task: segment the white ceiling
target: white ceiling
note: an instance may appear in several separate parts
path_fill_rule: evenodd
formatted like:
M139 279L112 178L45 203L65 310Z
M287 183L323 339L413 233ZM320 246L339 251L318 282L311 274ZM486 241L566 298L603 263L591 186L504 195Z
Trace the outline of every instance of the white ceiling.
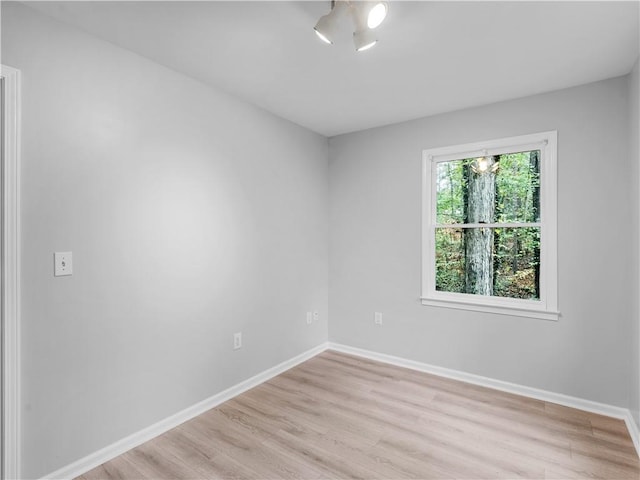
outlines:
M331 47L319 41L311 30L318 18L329 11L329 1L241 2L187 1L101 2L27 2L29 6L81 28L93 34L230 93L296 123L327 136L344 133L483 104L539 93L622 75L629 73L639 53L639 2L409 2L392 0L388 17L378 29L379 43L373 49L356 54L351 43L352 24L344 17L337 42Z

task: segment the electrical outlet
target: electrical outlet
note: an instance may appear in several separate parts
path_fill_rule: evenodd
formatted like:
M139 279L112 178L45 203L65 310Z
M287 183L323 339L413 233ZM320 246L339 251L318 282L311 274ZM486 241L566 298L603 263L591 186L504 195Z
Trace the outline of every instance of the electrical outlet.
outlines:
M307 324L311 324L313 321L313 319L312 312L308 311L307 313L306 311L306 322Z
M317 311L313 311L313 321L316 322L319 320L319 312Z
M54 276L65 276L72 275L72 252L54 252Z
M382 324L382 313L380 312L375 312L374 315L374 324L378 326L381 326Z
M234 350L240 349L242 346L242 333L240 332L236 333L235 333L233 337L233 346Z

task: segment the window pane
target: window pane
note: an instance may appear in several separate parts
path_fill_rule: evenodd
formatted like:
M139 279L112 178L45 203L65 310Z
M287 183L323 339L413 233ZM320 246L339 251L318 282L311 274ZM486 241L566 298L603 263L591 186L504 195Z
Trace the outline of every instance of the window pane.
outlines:
M438 163L436 167L436 222L441 225L467 223L490 223L539 222L540 190L540 150L477 158L463 159Z
M495 229L494 250L494 282L493 295L495 296L525 299L539 299L540 253L540 228L508 228L504 229Z
M496 176L496 205L495 210L496 222L539 222L540 192L540 150L508 154L498 156L499 167Z
M441 224L464 223L464 181L463 170L466 160L455 160L457 161L441 162L437 164L436 180L437 204L437 223Z
M540 235L540 228L436 228L436 290L450 292L524 299L539 299Z
M465 278L464 274L465 270L463 234L463 230L459 228L437 228L436 233L436 290L441 291L461 293L465 293Z

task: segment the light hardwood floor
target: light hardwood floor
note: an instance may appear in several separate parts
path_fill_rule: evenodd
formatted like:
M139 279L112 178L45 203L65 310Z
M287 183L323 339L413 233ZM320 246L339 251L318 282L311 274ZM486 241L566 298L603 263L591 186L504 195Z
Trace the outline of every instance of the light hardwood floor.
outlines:
M327 351L255 388L84 474L79 480L106 479L219 479L315 479L326 478L397 479L403 478L430 479L581 478L640 479L639 461L624 421L338 353Z

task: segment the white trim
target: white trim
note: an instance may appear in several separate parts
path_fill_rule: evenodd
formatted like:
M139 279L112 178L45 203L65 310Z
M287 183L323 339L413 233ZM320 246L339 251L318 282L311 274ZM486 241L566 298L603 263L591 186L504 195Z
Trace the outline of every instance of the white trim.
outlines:
M423 305L444 307L549 320L558 320L557 270L557 130L468 144L423 150L422 187L422 289L421 300ZM442 226L436 225L436 190L434 186L435 170L438 162L484 155L495 155L537 149L541 152L540 174L541 178L540 205L541 220L540 225L541 244L540 251L540 300L531 300L464 294L436 290L435 253L435 229ZM537 223L524 223L513 224L519 227L533 226ZM492 227L512 224L481 224L482 227ZM452 228L470 228L476 224L464 227L456 223Z
M20 353L20 222L20 203L19 199L20 173L20 71L0 64L0 76L4 81L4 144L2 174L2 252L3 264L1 293L3 301L2 322L2 369L2 425L2 468L0 478L7 479L20 478Z
M624 418L626 425L630 435L635 447L637 453L640 457L640 432L631 412L627 409L627 413Z
M469 229L482 228L541 228L543 223L534 223L528 222L516 223L512 222L510 223L470 223L464 224L460 223L446 224L436 224L434 225L436 229L440 228L455 229L462 229L469 228Z
M640 448L638 440L638 430L629 410L625 408L614 406L567 395L507 382L465 372L432 365L412 360L336 343L329 342L328 349L369 359L392 365L427 373L480 386L544 401L624 420L627 426L637 452L640 458Z
M77 477L98 466L144 443L191 419L280 374L319 354L327 349L327 343L324 343L264 371L223 391L208 398L146 428L130 435L44 477L48 479L69 479Z
M545 132L498 139L459 145L448 146L436 148L426 150L430 161L438 162L442 162L482 156L494 156L509 153L540 149L545 149L548 140L541 135L555 132L549 132Z
M537 309L532 308L528 309L520 306L515 307L498 305L483 305L478 303L468 302L461 302L454 300L442 300L426 298L421 298L422 305L457 309L471 311L477 311L487 313L540 319L552 321L558 321L560 313L556 312Z

